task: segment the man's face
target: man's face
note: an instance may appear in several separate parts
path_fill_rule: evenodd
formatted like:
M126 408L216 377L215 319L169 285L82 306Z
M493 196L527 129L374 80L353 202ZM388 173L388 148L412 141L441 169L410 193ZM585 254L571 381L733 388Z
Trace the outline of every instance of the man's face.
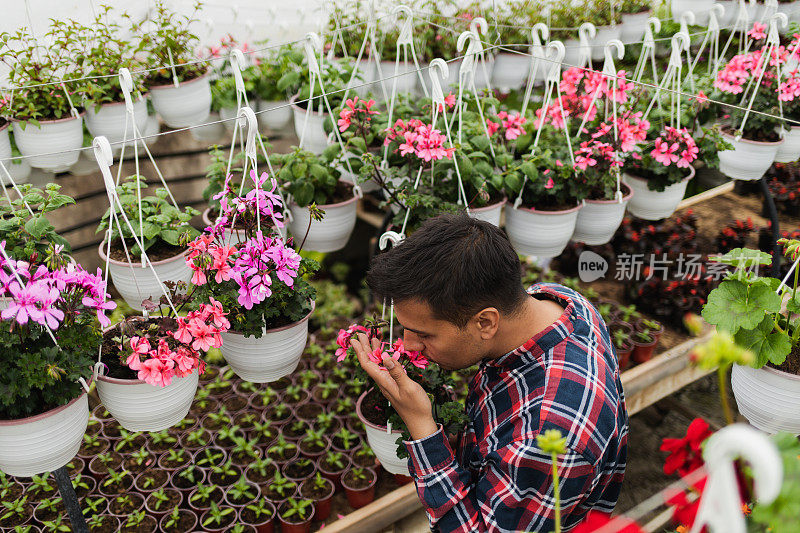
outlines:
M470 323L465 329L460 329L451 322L435 318L429 305L418 300L407 300L395 303L395 314L399 323L404 327L404 334L403 339L406 349L419 352L428 359L438 364L444 369L455 370L469 367L483 358L479 336L470 334Z

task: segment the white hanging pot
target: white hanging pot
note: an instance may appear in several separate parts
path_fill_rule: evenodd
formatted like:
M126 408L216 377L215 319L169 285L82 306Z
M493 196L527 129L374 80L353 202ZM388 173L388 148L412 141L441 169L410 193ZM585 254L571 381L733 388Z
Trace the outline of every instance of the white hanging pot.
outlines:
M9 133L9 122L5 122L0 129L0 160L7 168L10 163L9 159L12 157L12 150L10 142Z
M757 180L761 178L774 162L778 150L784 139L774 142L753 141L745 139L736 140L733 136L723 131L722 136L734 146L733 150L718 151L720 172L734 179L745 180Z
M565 49L565 54L562 66L563 70L566 70L574 66L579 66L581 60L580 41L576 39L569 39L564 41Z
M771 434L783 431L796 435L800 433L800 376L791 374L766 366L756 369L749 366L733 365L731 376L731 385L739 411L754 427Z
M689 174L682 181L667 186L664 191L655 191L648 188L648 180L628 174L623 174L623 181L633 190L634 194L627 206L627 210L636 217L646 220L661 220L671 216L683 198L689 181L695 176L695 169L690 166Z
M529 73L530 63L530 59L527 55L517 54L506 52L501 52L496 55L493 67L491 81L494 88L499 89L503 92L508 92L511 90L520 88L525 85Z
M82 116L76 117L68 117L56 120L39 121L39 127L30 122L26 123L24 129L20 123L15 121L12 125L15 141L22 155L27 157L28 162L31 167L40 168L49 172L60 172L65 171L78 160L79 150L83 144L83 121ZM63 151L67 153L54 153L50 155L38 155Z
M475 219L482 220L490 223L499 228L503 208L507 202L508 199L504 198L497 203L477 208L470 208L468 215Z
M800 126L793 126L788 131L783 129L782 134L783 142L778 148L774 161L777 162L788 163L797 161L800 157Z
M67 404L27 418L12 420L0 420L0 471L13 476L27 477L55 470L65 465L77 454L89 421L88 395L83 393Z
M185 418L189 410L197 389L199 378L197 368L185 377L174 377L169 385L165 387L154 386L138 379L122 379L105 376L97 376L97 389L100 401L121 426L129 431L161 431L173 426Z
M97 112L92 104L86 109L86 125L92 137L105 136L112 145L112 149L116 155L122 150L122 144L114 145L127 139L131 141L136 135L131 119L127 118L128 122L126 130L126 120L127 114L125 102L116 102L102 105ZM133 102L133 106L135 125L142 134L147 122L147 108L146 99L143 97ZM126 151L132 146L131 142Z
M292 109L289 105L288 100L272 101L258 100L257 103L259 113L257 114L259 128L275 132L282 131L288 126L292 118Z
M495 61L495 55L489 52L484 52L484 60L480 60L476 59L475 65L475 72L474 79L476 88L479 90L490 87Z
M311 226L303 246L304 250L323 252L331 252L339 250L345 247L355 226L356 218L357 199L355 196L347 200L334 204L329 204L317 206L326 212L322 221L311 221ZM292 201L290 208L292 219L288 225L298 247L302 241L309 225L310 215L306 207L301 207Z
M723 7L723 12L722 16L718 17L718 22L721 27L729 27L733 25L735 21L738 9L738 2L735 0L716 0L715 3Z
M312 302L312 309L302 320L283 327L266 330L260 338L248 337L231 330L221 333L222 339L221 353L232 370L242 379L255 383L267 383L275 381L294 372L300 360L308 339L308 321L314 309L314 302Z
M109 262L109 271L114 286L129 306L138 311L142 310L142 301L149 298L157 301L163 293L159 282L174 281L183 281L189 283L192 273L185 260L188 249L180 254L170 258L153 262L153 268L158 276L158 281L148 265L143 269L140 261L134 261L133 266L125 262L105 258L105 243L101 243L99 247L99 253L101 260Z
M541 257L554 257L560 255L569 242L570 238L573 234L581 207L578 205L570 209L558 211L548 211L522 207L516 208L512 207L506 211L506 229L509 239L517 252L523 255Z
M218 122L221 118L219 112L210 112L207 118L208 124L194 127L189 130L192 137L201 142L216 142L222 137L225 132L225 128L223 124Z
M224 130L228 132L229 134L233 132L236 124L236 118L239 111L235 108L221 108L219 111L219 115L220 119L224 121L222 123Z
M377 68L374 61L366 52L362 57L357 69L361 77L361 80L354 78L352 83L348 85L348 88L354 90L357 95L364 96L375 90L373 84L377 78Z
M604 55L605 45L610 41L616 39L620 39L622 29L622 25L611 25L607 26L600 26L596 28L597 32L595 37L590 40L591 50L591 56L593 61L599 61L604 59Z
M577 242L582 242L588 245L599 245L608 243L611 239L621 223L628 203L634 194L628 186L629 191L620 202L616 200L584 200L583 208L579 211L574 232L570 240Z
M303 139L301 148L303 148L317 154L321 154L330 143L328 139L328 135L325 131L324 126L325 121L330 119L328 113L321 113L314 111L309 113L307 109L302 108L295 104L298 95L294 95L290 100L292 110L294 119L294 128L298 139ZM307 130L303 136L303 130L304 126ZM305 122L308 114L307 125Z
M200 77L181 83L177 87L173 84L151 87L150 92L151 101L155 110L162 118L167 125L173 128L181 128L200 124L207 120L210 113L212 98L209 73Z
M408 468L408 459L397 457L397 439L402 436L402 432L393 428L392 432L387 432L387 426L379 426L371 422L364 417L361 408L363 400L370 391L366 391L359 398L356 405L356 412L359 418L365 427L366 431L367 442L382 466L385 470L392 474L410 475Z
M403 93L415 93L418 81L415 67L413 61L400 61L396 66L395 61L389 60L380 61L380 73L375 67L375 75L376 79L373 88L373 92L378 95L383 96L380 86L380 80L383 79L383 85L385 89L387 97L391 97L393 86L394 88L396 83L396 91L398 94Z
M624 43L631 43L641 41L647 28L648 20L651 14L650 10L646 10L639 13L622 13L621 33L620 38Z
M697 25L704 26L708 25L709 13L716 0L671 0L671 8L672 18L675 23L679 23L681 16L684 12L691 11L695 14Z

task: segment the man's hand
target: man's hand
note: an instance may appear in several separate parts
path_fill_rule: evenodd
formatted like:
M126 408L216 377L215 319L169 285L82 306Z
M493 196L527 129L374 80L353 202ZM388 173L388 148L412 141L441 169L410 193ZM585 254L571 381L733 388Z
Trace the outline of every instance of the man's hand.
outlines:
M351 344L355 350L360 364L374 381L379 389L388 400L406 424L413 440L418 440L426 437L436 432L438 427L433 418L431 404L426 392L420 385L408 377L402 365L390 357L384 357L382 361L386 369L379 366L369 359L369 353L381 348L379 339L373 339L371 347L367 336L363 333L359 333L351 338Z

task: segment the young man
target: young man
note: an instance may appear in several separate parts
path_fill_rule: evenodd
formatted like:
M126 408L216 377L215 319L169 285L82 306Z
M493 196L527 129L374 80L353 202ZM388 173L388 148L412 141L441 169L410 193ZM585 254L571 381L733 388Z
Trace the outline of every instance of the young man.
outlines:
M625 469L628 423L617 362L606 325L594 307L579 293L556 284L536 284L526 291L522 288L519 258L503 232L491 224L460 215L447 215L430 220L403 242L375 258L367 277L368 285L379 298L393 299L397 321L404 327L405 348L418 351L447 370L481 365L470 386L466 409L470 422L456 452L432 417L432 407L424 390L387 357L383 362L388 372L368 359L369 340L362 334L352 342L362 365L405 422L413 440L406 442L411 472L433 528L439 531L553 531L555 507L551 457L537 448L536 436L549 429L558 429L566 439L567 452L557 458L563 530L572 529L591 509L610 513L617 502Z

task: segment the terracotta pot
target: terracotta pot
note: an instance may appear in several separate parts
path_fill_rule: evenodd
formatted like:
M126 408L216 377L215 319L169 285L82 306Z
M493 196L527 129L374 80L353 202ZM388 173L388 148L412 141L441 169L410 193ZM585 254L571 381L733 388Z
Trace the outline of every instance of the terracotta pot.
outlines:
M310 499L314 502L314 514L312 518L313 521L324 521L331 515L332 501L335 491L334 484L328 480L328 491L326 495L317 499L312 498L303 494L303 485L308 486L315 480L311 479L307 479L300 487L300 494L303 498Z
M634 347L632 343L628 343L624 348L614 348L616 352L618 359L618 363L620 371L627 369L630 365L630 357Z
M347 475L350 470L344 473L342 477L342 483L348 502L354 510L365 506L374 500L375 492L375 486L377 479L377 474L372 468L365 468L363 469L369 476L371 473L372 479L369 485L363 488L353 488L348 486Z
M348 470L352 464L353 464L348 456L342 455L344 466L341 470L335 471L330 470L324 463L323 458L319 458L317 462L319 471L321 475L333 483L337 491L342 490L341 478L344 472Z
M279 518L281 525L281 533L309 533L311 530L311 524L313 517L314 513L310 513L308 519L302 522L297 523L293 522L286 522L280 514L281 510L279 506Z
M153 516L159 521L160 521L162 517L168 514L172 511L172 507L169 506L172 500L161 504L156 510L155 506L157 502L152 496L151 492L145 500L145 507L147 514ZM183 494L176 489L168 487L164 488L165 494L169 495L172 499L176 501L175 505L180 506L183 499Z
M261 519L256 519L251 511L250 511L245 507L241 508L239 512L239 522L245 524L252 525L258 533L274 533L274 525L275 507L270 502L265 500L265 503L271 508L272 512L269 518L262 517Z
M179 532L181 533L195 531L199 521L197 514L192 511L184 509L179 510L181 516L188 516L192 518L187 520L186 525L182 528L173 527L169 528L165 525L170 520L170 516L166 515L160 519L159 524L161 531L168 533Z
M632 360L637 363L643 363L651 359L657 343L657 339L647 343L640 342L633 339L631 341L633 345L633 351L631 355Z

